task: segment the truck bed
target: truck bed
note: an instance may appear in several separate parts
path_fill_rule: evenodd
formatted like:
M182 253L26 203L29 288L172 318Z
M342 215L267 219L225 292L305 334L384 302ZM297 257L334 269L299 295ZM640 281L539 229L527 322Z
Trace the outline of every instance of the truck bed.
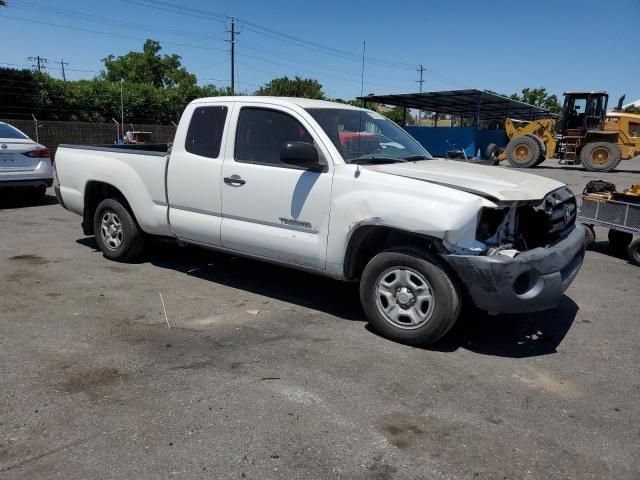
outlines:
M61 198L66 208L81 215L91 193L91 189L100 188L100 184L108 184L116 188L129 203L136 214L136 220L146 233L166 236L172 234L167 219L167 201L165 183L165 176L170 148L170 144L90 145L69 145L63 144L58 147L55 158Z

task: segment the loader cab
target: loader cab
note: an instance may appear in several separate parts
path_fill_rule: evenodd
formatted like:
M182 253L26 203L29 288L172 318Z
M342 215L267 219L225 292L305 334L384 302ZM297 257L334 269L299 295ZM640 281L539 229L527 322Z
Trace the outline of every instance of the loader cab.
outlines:
M608 101L608 94L602 91L596 92L565 92L565 96L563 108L555 129L557 134L563 137L567 136L572 137L582 137L590 130L601 130L604 124Z

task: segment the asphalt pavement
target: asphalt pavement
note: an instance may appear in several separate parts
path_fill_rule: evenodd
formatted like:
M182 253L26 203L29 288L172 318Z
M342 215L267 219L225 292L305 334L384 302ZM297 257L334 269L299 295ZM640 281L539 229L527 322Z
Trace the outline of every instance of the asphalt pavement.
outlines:
M411 348L381 338L368 326L358 302L357 286L202 249L162 243L153 246L140 264L120 264L103 259L93 238L82 235L79 216L64 211L50 194L42 205L5 197L0 207L0 479L199 479L640 479L640 342L638 304L640 268L611 253L602 230L578 277L556 309L535 314L491 316L467 313L453 332L431 348ZM566 181L578 194L589 179L600 178L625 186L640 182L640 159L622 163L616 173L596 174L546 161L534 173Z

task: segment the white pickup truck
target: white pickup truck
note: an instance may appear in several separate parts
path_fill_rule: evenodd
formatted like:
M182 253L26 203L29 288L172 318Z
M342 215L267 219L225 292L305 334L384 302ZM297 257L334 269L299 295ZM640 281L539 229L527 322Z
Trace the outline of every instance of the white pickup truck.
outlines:
M146 238L157 236L289 266L348 281L360 281L360 298L367 317L378 331L395 340L415 345L433 343L451 328L459 316L463 299L493 313L531 312L555 307L579 270L584 256L585 229L575 224L577 200L563 183L517 171L434 158L400 127L375 112L346 105L306 99L259 97L219 97L194 100L184 111L172 146L89 146L61 145L57 151L55 188L61 206L82 216L84 234L94 234L105 258L125 262L141 254Z

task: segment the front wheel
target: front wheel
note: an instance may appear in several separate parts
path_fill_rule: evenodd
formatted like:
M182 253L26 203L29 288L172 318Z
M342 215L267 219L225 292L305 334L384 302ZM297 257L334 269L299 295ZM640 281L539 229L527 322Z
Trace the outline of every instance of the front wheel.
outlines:
M582 149L580 155L581 162L586 169L591 171L604 172L612 171L617 166L621 160L621 153L618 144L607 142L593 142L585 145Z
M144 246L144 238L143 233L126 207L117 199L110 199L101 201L95 212L94 219L94 229L98 245L106 258L116 261L125 262L133 260L140 255Z
M460 315L461 303L461 294L454 280L447 271L443 263L434 255L427 251L407 247L385 250L376 255L365 267L360 284L360 296L363 308L368 318L376 330L386 337L402 343L419 346L433 343L446 334L453 326Z
M541 155L541 150L540 143L534 138L531 136L526 135L514 138L507 144L506 151L506 157L511 166L527 168L534 167Z

